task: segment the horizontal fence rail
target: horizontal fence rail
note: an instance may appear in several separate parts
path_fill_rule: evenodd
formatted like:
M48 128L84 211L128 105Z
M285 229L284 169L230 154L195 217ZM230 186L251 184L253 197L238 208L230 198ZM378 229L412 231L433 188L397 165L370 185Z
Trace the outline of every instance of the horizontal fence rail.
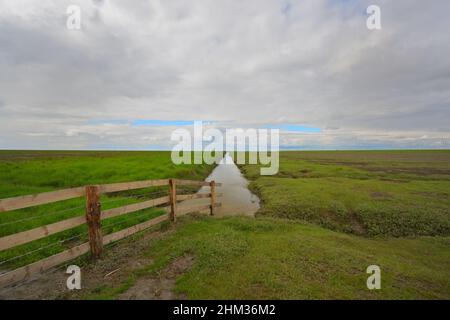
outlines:
M221 186L220 183L190 180L172 179L161 179L159 180L152 180L118 183L80 187L31 195L9 198L0 200L0 212L15 210L86 196L86 214L2 237L0 241L0 251L5 250L40 239L70 229L87 224L89 232L89 241L64 251L0 275L0 288L28 279L35 274L41 273L56 266L90 252L94 258L100 257L103 246L124 238L165 221L175 221L176 217L193 212L209 210L213 216L215 208L222 206L214 200L222 195L215 192L215 186ZM101 211L100 194L154 187L159 186L169 186L169 195L132 204L125 205L120 207ZM102 236L100 221L138 211L159 206L169 204L161 209L168 213L113 233ZM210 193L201 193L177 195L176 186L210 186ZM193 207L183 206L177 209L177 202L203 198L211 198L209 205L202 204Z
M50 203L54 202L61 201L84 196L85 194L85 187L79 187L68 189L48 192L31 195L22 196L0 200L0 212L9 211Z
M143 188L168 185L170 179L165 179L161 180L151 180L132 182L118 183L101 185L99 186L101 194L102 193L108 193L122 191L138 189Z

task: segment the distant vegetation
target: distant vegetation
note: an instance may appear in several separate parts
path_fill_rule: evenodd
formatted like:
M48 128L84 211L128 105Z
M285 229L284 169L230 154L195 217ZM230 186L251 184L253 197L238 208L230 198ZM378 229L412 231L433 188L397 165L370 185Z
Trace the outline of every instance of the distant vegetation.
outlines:
M275 176L260 176L258 166L254 165L246 165L242 167L245 174L251 181L251 187L261 198L263 205L260 215L309 221L334 230L369 236L391 236L450 235L450 151L365 151L331 152L282 152L280 156L280 172Z
M92 184L100 184L144 180L148 179L181 178L202 179L213 167L206 165L176 165L171 162L170 152L108 151L0 151L0 198L10 197L19 195L49 191Z

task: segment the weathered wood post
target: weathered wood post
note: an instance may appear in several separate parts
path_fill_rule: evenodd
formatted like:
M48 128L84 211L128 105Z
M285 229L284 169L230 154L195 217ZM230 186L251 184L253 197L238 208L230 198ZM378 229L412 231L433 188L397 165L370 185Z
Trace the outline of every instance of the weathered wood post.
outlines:
M211 198L211 202L210 215L214 215L215 205L216 200L215 185L215 181L211 181L210 184Z
M176 220L176 208L177 204L176 193L176 180L174 179L169 179L169 190L170 208L170 212L169 217L170 221L175 222Z
M100 194L98 186L86 186L86 219L88 227L89 241L91 254L93 258L99 258L102 252L103 246L102 234L101 229L101 213Z

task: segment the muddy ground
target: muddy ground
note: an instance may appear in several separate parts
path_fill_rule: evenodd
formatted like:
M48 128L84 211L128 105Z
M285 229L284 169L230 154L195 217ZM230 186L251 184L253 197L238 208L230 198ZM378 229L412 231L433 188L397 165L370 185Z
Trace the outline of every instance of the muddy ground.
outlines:
M134 271L141 269L152 264L154 262L145 256L145 252L152 240L174 231L170 226L169 230L163 231L149 230L136 237L131 237L117 243L113 246L105 249L103 258L95 262L85 259L78 264L81 268L82 290L68 290L66 284L69 274L65 274L66 266L56 268L27 281L11 287L0 289L0 299L40 299L44 300L61 299L84 299L95 293L106 283L110 286L119 286L127 280ZM187 298L183 295L174 294L173 290L177 278L191 267L195 258L191 256L184 256L176 259L156 275L139 278L133 286L119 296L119 299L174 299Z

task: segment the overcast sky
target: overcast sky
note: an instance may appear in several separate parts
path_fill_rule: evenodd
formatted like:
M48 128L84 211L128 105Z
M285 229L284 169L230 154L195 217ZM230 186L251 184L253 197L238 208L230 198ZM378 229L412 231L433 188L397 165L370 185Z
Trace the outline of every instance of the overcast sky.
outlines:
M171 147L170 136L173 129L201 119L219 128L235 127L280 127L282 131L280 144L285 148L316 149L385 148L450 148L450 0L369 0L188 0L98 0L94 1L0 0L0 149L150 149ZM382 30L369 31L366 26L366 9L371 3L380 6ZM66 9L71 3L81 6L81 30L68 30Z

